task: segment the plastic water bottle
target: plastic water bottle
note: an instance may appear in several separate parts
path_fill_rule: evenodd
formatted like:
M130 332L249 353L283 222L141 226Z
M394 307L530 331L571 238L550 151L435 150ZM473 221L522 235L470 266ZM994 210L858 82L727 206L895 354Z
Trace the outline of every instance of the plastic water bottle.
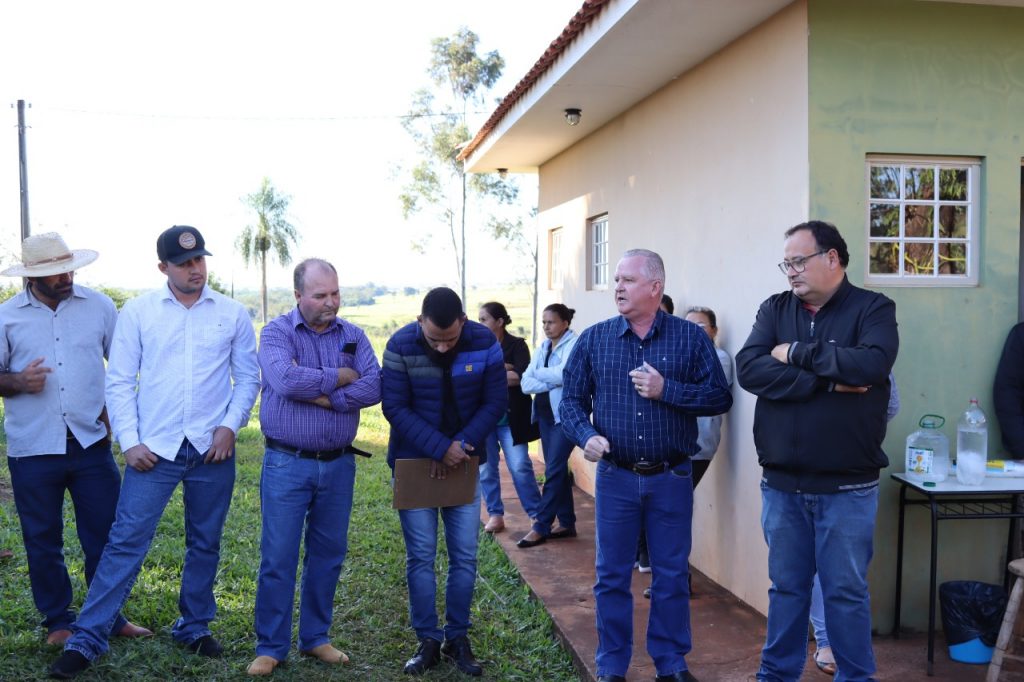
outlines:
M979 406L976 398L972 398L967 409L959 419L957 429L957 478L960 483L966 485L981 485L986 475L987 459L987 446L988 436L986 416Z
M949 450L949 440L941 429L945 422L944 418L938 415L927 414L919 420L920 429L910 434L906 440L906 475L909 480L920 482L942 482L947 478L950 465Z

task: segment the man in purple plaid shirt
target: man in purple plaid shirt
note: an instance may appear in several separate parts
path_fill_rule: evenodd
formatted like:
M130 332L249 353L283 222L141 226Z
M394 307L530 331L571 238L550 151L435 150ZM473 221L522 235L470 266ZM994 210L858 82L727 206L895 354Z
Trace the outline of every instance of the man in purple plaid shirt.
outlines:
M347 548L347 537L356 468L351 445L359 424L359 410L380 402L380 367L365 333L358 327L336 316L341 302L336 268L322 259L309 259L297 264L294 274L296 308L270 322L262 331L258 356L262 374L262 398L259 416L267 444L261 480L262 554L255 608L256 658L248 668L249 675L268 675L289 656L299 544L305 527L305 548L300 605L298 644L301 653L331 664L346 663L349 657L331 645L328 632L332 619L333 598Z

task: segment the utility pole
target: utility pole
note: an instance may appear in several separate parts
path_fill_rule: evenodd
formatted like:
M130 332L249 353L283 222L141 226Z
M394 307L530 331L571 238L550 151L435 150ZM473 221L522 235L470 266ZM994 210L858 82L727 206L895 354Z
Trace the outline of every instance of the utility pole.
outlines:
M20 194L21 222L21 238L23 242L30 234L29 209L26 143L26 127L24 114L25 100L17 100L19 148Z

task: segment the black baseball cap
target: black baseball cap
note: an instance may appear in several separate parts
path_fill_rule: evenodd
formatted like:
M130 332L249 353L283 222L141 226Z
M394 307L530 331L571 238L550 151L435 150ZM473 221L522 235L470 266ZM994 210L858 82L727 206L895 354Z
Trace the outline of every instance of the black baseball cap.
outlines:
M168 262L178 265L197 256L208 256L213 255L205 249L205 241L200 232L195 227L180 225L169 228L161 233L157 241L157 252L160 262Z

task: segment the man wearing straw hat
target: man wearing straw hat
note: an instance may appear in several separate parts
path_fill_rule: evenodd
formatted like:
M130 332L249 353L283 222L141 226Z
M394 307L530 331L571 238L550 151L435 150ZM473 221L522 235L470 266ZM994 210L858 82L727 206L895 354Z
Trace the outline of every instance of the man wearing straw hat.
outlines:
M65 491L70 492L75 511L77 532L84 555L86 583L91 583L113 522L121 479L112 455L104 398L104 360L108 355L118 313L107 295L73 283L75 270L94 261L99 255L93 250L69 250L57 232L30 236L22 244L22 263L0 272L4 276L27 278L26 289L0 306L0 394L4 400L9 466L16 508L20 519L33 598L47 631L47 644L61 646L70 636L75 614L71 608L72 586L63 556L63 508ZM128 622L118 612L110 634L132 637L151 635L150 631Z
M186 547L178 603L181 615L170 630L175 641L200 656L219 657L223 650L208 628L216 613L214 586L220 555L220 543L235 480L234 449L236 434L247 422L259 389L255 333L245 307L207 286L205 241L196 227L174 225L157 238L158 269L168 278L164 287L129 301L121 312L112 341L106 388L112 428L125 456L126 470L115 520L95 578L61 657L50 668L50 677L67 679L78 675L109 648L106 626L129 594L149 549L166 506L179 484L183 488L185 541Z

